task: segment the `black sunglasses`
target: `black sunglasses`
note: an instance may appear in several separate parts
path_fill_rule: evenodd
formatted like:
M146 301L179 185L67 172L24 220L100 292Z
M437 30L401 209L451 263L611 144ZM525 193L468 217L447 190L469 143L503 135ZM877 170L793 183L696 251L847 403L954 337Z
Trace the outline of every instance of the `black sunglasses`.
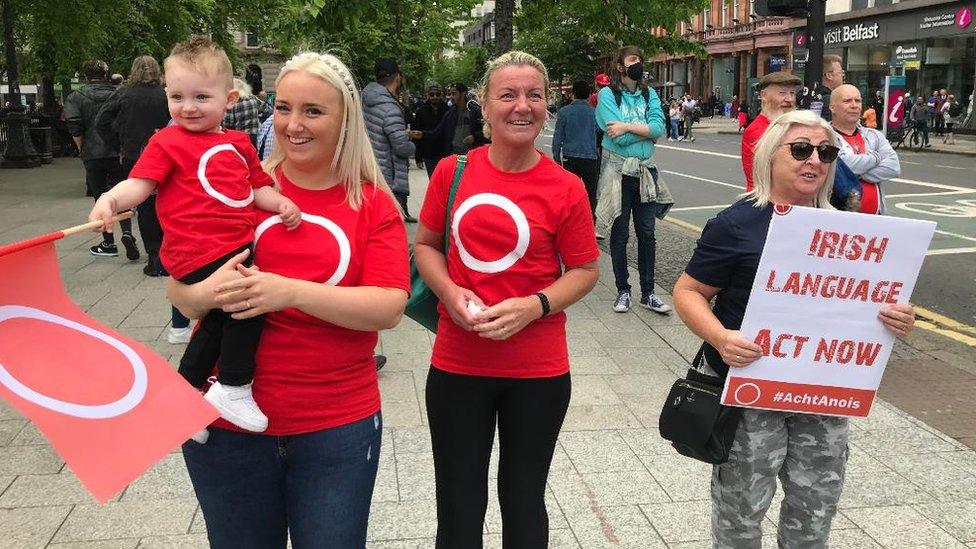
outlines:
M427 95L430 97L442 97L443 95L443 93L439 92L432 92Z
M808 142L791 142L783 145L789 146L791 156L798 161L804 161L810 158L816 148L821 163L829 164L836 160L839 153L839 148L835 146L826 144L814 145Z

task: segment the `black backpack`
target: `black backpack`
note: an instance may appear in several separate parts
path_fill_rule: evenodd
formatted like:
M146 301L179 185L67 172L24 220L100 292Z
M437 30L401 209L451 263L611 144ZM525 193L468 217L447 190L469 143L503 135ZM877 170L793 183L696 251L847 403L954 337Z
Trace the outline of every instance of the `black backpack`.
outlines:
M954 101L949 105L948 112L949 116L954 118L960 116L962 113L962 106L958 101Z

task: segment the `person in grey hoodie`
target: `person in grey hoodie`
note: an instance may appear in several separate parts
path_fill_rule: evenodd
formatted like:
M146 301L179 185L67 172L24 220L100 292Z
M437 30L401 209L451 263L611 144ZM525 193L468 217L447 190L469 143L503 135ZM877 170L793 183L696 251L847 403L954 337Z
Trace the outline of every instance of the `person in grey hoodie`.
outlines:
M386 58L375 61L376 81L369 83L361 92L367 133L382 173L403 211L405 222L416 224L417 220L408 213L407 200L409 193L408 171L410 158L414 155L416 147L407 131L404 107L396 98L403 79L396 61Z

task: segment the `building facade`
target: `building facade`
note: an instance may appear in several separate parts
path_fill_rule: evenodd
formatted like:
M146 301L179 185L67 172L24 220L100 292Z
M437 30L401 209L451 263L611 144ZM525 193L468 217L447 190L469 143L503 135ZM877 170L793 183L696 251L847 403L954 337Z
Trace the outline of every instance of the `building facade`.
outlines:
M258 34L244 31L233 30L232 32L237 50L243 65L243 79L251 86L253 93L257 94L259 91L273 92L275 81L285 61L284 55L278 50L265 45Z

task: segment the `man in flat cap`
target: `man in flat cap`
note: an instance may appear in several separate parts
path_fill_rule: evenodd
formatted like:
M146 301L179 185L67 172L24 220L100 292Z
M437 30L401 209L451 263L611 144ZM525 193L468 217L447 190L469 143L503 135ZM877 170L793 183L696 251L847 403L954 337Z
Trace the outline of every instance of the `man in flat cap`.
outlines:
M803 83L800 78L786 71L777 71L763 76L759 82L757 88L761 103L761 112L744 131L741 146L741 158L746 181L746 191L753 189L753 157L756 144L772 121L780 115L795 109L796 89Z

